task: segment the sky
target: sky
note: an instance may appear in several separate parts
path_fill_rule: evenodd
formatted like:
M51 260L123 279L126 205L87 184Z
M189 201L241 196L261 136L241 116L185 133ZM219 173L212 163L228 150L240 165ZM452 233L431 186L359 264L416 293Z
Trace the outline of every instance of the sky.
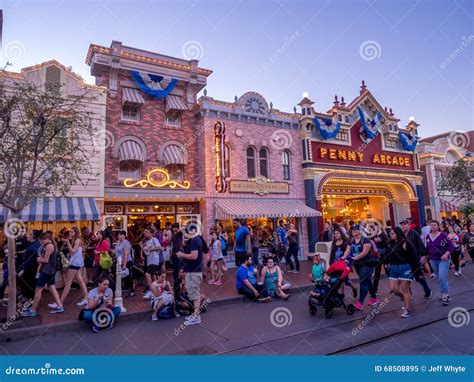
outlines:
M8 70L18 71L22 68L53 59L71 67L87 81L94 83L84 59L90 43L109 46L112 40L120 40L126 45L181 58L198 58L200 66L213 70L206 89L209 97L230 101L248 91L255 91L261 94L279 110L290 112L301 99L304 91L308 93L317 111L328 111L336 94L348 103L359 94L361 80L365 80L369 89L382 106L391 107L403 127L412 115L420 125L419 134L424 137L454 130L473 130L474 1L470 0L292 0L169 0L165 1L63 0L0 0L4 16L2 51L2 66L8 61L12 64Z

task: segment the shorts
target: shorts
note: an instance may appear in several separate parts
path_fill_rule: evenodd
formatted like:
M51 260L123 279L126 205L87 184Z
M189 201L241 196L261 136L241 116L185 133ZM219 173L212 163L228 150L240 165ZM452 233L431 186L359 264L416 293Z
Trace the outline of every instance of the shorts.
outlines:
M153 297L153 298L151 302L152 309L156 309L155 308L158 303L158 302L162 301L165 307L166 306L171 305L174 301L174 296L169 293L164 292L160 297Z
M82 267L70 265L68 269L73 270L80 270Z
M47 285L49 285L51 286L55 285L55 274L53 275L46 274L44 273L40 273L40 275L37 281L36 286L39 288L43 288Z
M200 287L202 280L202 272L187 272L185 275L185 286L188 293L189 299L193 301L199 298L200 296Z
M151 274L149 275L154 275L158 274L159 270L160 272L162 268L161 265L151 264L146 266L146 273Z
M94 254L88 255L87 253L84 258L84 264L85 268L93 268L94 258Z
M390 265L389 275L389 279L392 280L396 280L413 281L413 273L410 264L405 263L403 264L398 264Z

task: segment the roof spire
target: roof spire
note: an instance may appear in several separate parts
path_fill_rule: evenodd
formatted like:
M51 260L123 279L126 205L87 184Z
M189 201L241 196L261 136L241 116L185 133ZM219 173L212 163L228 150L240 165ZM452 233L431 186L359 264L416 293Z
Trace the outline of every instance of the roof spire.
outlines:
M334 100L334 106L337 107L339 106L339 102L338 97L339 96L335 95Z
M341 99L341 103L339 104L343 107L347 106L346 105L344 97L342 95Z
M366 83L365 85L365 80L362 80L361 86L360 89L360 94L362 94L367 88Z

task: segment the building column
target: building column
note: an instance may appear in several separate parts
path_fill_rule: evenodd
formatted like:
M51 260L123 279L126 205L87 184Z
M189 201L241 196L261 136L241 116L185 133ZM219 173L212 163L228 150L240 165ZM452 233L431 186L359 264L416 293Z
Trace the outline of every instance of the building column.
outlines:
M420 226L422 226L426 223L425 204L423 190L422 185L416 185L416 191L418 199L418 204L420 220Z
M307 224L308 246L308 253L315 253L315 247L317 240L317 231L318 233L317 224L317 217L311 217L307 219ZM305 199L306 205L314 209L317 209L315 193L315 179L305 179L304 182L305 195Z
M420 214L419 201L410 201L410 214L413 219L415 224L418 225L422 226L421 220L420 218Z
M394 227L396 226L394 210L394 205L392 201L388 203L389 210L389 214L391 223L391 226Z

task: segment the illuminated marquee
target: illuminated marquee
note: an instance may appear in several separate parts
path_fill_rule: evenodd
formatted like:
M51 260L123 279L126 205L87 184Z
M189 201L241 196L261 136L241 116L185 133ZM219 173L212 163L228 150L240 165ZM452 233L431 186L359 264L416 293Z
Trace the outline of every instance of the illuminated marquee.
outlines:
M165 187L174 188L178 187L183 189L187 189L191 186L190 182L186 180L181 183L170 179L168 171L162 168L156 168L148 171L146 175L146 179L135 181L130 178L126 178L123 182L124 186L128 188L133 187L139 186L143 188L150 187L148 186L159 188Z
M336 149L332 149L320 148L320 158L326 158L332 160L337 160L357 162L363 162L364 158L364 153L352 150ZM374 154L372 160L372 164L378 164L390 166L402 166L411 167L410 158L394 155L380 154Z
M225 179L226 174L225 173L225 124L220 122L216 122L214 126L215 140L215 160L216 180L216 188L217 192L222 193L226 192L227 188L227 183Z

